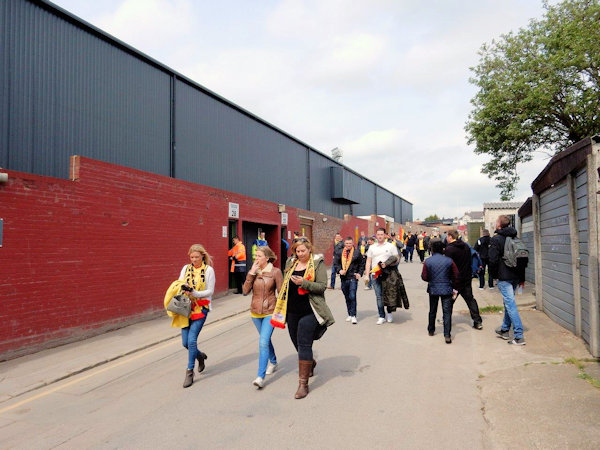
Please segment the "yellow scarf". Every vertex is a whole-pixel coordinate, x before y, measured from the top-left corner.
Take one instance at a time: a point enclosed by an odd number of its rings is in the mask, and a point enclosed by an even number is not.
[[[352,261],[354,251],[354,247],[352,247],[348,252],[345,248],[343,251],[341,264],[342,262],[342,270],[347,271]]]
[[[281,328],[285,328],[289,287],[290,280],[296,267],[298,264],[299,260],[295,259],[293,263],[285,274],[281,289],[278,294],[276,305],[270,322],[274,327]],[[312,254],[310,254],[308,263],[303,278],[308,281],[314,281],[315,275],[315,271],[314,258]],[[309,292],[298,286],[298,294],[303,295]]]
[[[185,284],[198,291],[202,291],[206,289],[205,275],[207,266],[204,264],[198,268],[194,268],[191,263],[186,269],[184,280],[186,281],[177,280],[172,283],[166,293],[164,301],[165,310],[171,299],[176,295],[182,294],[181,286]],[[196,320],[204,317],[205,313],[202,307],[207,307],[211,302],[207,299],[193,299],[192,310],[190,318],[175,314],[169,311],[166,312],[173,319],[171,326],[178,328],[185,328],[189,326],[189,320]]]

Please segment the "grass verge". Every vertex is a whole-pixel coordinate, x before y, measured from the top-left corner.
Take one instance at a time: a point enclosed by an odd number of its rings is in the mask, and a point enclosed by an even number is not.
[[[482,308],[480,308],[480,314],[493,314],[503,312],[504,308],[502,306],[494,305],[489,305],[491,306],[486,306]]]

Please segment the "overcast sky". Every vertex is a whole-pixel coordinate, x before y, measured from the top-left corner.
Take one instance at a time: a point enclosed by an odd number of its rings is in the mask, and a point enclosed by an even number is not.
[[[507,32],[526,26],[529,19],[543,15],[541,0],[331,0],[209,1],[191,0],[54,0],[60,6],[327,154],[336,146],[344,151],[344,164],[391,190],[414,204],[414,219],[435,213],[447,217],[460,216],[466,211],[481,210],[484,202],[499,201],[499,192],[494,183],[479,172],[485,157],[477,156],[466,143],[464,128],[475,89],[469,82],[469,67],[478,64],[477,52],[481,45]],[[549,160],[541,155],[520,170],[522,178],[515,201],[524,201],[530,194],[530,183]]]

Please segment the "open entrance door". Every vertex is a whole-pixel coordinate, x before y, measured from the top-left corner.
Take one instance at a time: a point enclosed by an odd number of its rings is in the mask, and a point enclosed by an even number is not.
[[[278,231],[278,226],[251,222],[243,222],[242,226],[243,230],[243,242],[246,247],[247,259],[247,271],[249,271],[253,263],[252,253],[252,249],[254,242],[258,237],[260,232],[265,232],[266,236],[265,237],[269,247],[270,247],[277,255],[280,247],[280,235]],[[277,262],[275,265],[278,266]]]

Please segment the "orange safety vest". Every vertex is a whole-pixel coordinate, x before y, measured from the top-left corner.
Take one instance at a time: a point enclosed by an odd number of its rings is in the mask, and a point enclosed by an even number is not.
[[[245,247],[242,242],[238,242],[233,248],[228,251],[228,256],[233,258],[231,264],[230,272],[234,272],[235,270],[236,263],[243,263],[244,269],[246,265],[246,251]],[[242,266],[242,264],[239,265]]]

